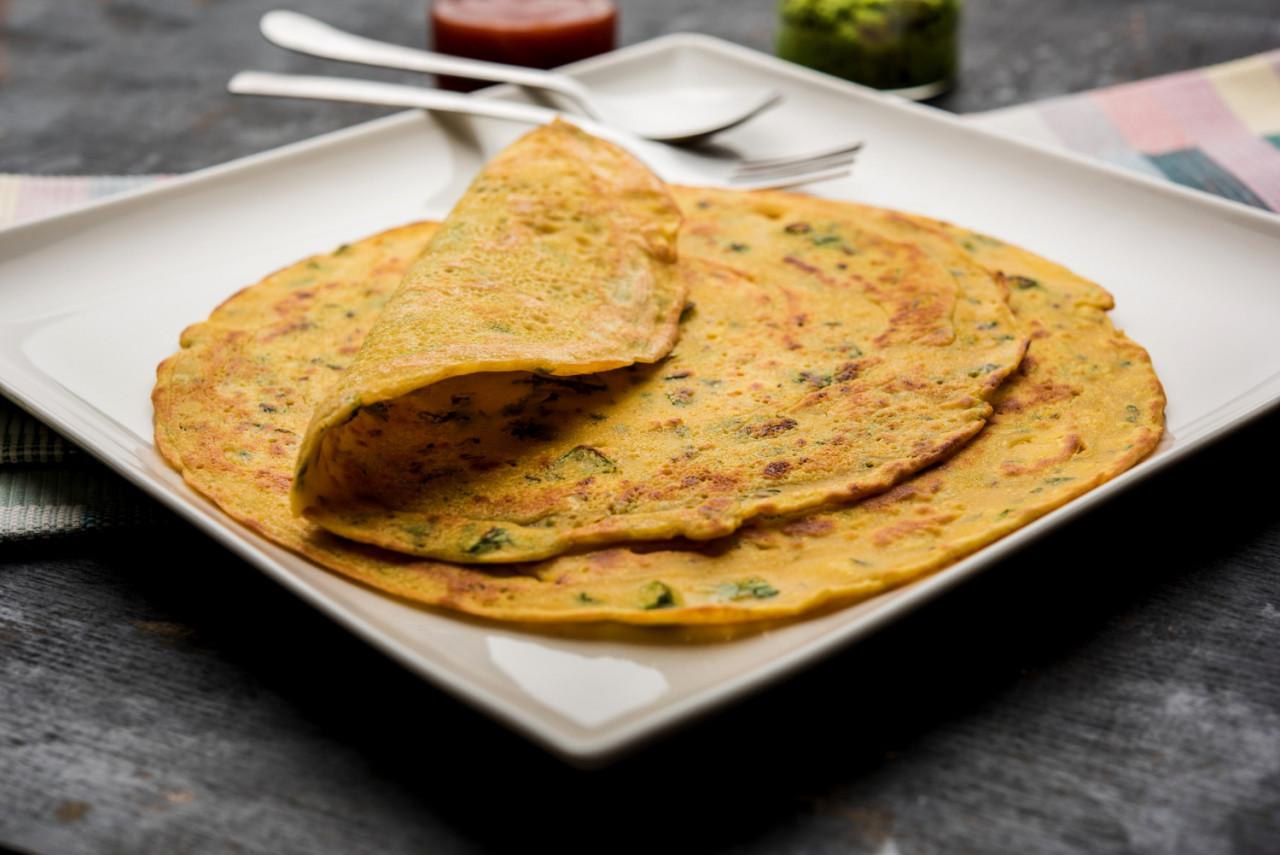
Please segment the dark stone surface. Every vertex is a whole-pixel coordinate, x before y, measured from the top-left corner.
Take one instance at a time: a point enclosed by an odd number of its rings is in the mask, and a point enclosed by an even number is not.
[[[355,105],[304,103],[228,96],[224,84],[234,72],[247,68],[305,73],[348,74],[353,66],[291,54],[267,43],[256,31],[259,15],[279,5],[275,0],[0,0],[0,171],[45,174],[185,172],[360,122],[390,111]],[[1280,5],[1273,0],[1181,0],[1177,2],[1116,2],[1112,0],[971,0],[966,5],[960,86],[936,103],[959,112],[973,112],[1232,59],[1280,46]],[[769,52],[777,29],[773,0],[622,0],[620,40],[628,44],[675,31],[704,32]],[[361,34],[420,47],[427,43],[425,4],[408,0],[351,3],[344,0],[308,0],[291,6]],[[415,83],[421,75],[361,68],[360,75]]]
[[[1280,851],[1280,528],[1270,487],[1280,481],[1280,463],[1269,441],[1280,433],[1280,414],[1271,415],[1042,542],[882,634],[600,773],[576,772],[405,672],[179,521],[153,532],[0,549],[0,842],[35,853],[464,853],[508,851],[810,853],[1271,853]],[[276,51],[254,35],[265,2],[0,0],[5,81],[0,88],[0,171],[49,173],[186,171],[363,120],[380,112],[357,107],[229,99],[221,94],[227,76],[242,67],[330,72],[337,66]],[[970,0],[962,86],[942,103],[959,110],[990,108],[1280,47],[1275,2],[1116,3]],[[773,35],[772,2],[623,2],[624,41],[694,29],[765,48]],[[418,44],[424,15],[418,3],[327,0],[294,6],[379,37]]]

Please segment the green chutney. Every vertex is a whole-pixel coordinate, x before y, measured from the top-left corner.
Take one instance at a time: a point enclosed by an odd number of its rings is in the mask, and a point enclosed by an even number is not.
[[[954,79],[957,63],[957,35],[960,13],[960,0],[781,0],[779,9],[782,24],[775,47],[778,57],[871,87],[888,90],[922,89],[924,98],[945,90]]]

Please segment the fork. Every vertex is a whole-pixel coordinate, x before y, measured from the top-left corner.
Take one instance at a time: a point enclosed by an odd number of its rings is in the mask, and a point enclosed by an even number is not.
[[[571,122],[628,150],[667,182],[725,187],[746,190],[787,188],[846,176],[861,142],[796,155],[764,158],[744,158],[716,149],[679,149],[646,140],[629,133],[578,116],[564,116]],[[232,93],[330,100],[436,110],[541,125],[563,116],[560,112],[545,107],[389,83],[339,78],[242,71],[233,77],[227,86]]]

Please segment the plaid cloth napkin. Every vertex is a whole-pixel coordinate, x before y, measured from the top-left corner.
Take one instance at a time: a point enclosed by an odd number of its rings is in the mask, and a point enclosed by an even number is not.
[[[1220,65],[969,116],[969,121],[994,131],[1059,146],[1155,177],[1163,178],[1266,210],[1280,211],[1280,54],[1279,50]]]
[[[0,543],[71,533],[159,523],[167,518],[167,512],[117,475],[4,398],[0,396]]]
[[[1280,50],[1225,64],[967,117],[970,122],[1002,133],[1064,148],[1267,210],[1280,211]],[[124,526],[156,524],[166,515],[159,506],[9,402],[0,397],[0,542],[29,539]],[[112,177],[45,177],[0,175],[0,226],[53,213],[75,205],[161,180],[160,176]]]

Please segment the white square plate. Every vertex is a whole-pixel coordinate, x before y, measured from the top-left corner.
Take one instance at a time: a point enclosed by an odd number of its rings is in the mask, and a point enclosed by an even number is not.
[[[443,215],[450,197],[514,128],[406,113],[208,170],[73,212],[0,232],[0,388],[263,571],[408,667],[580,766],[601,764],[678,722],[723,704],[867,635],[1131,484],[1274,405],[1280,397],[1280,353],[1272,330],[1280,314],[1280,218],[1077,158],[991,135],[944,113],[882,96],[704,36],[670,36],[578,65],[574,73],[594,84],[621,90],[687,81],[763,83],[784,91],[784,105],[732,134],[726,141],[753,153],[819,148],[824,142],[866,140],[854,177],[813,188],[824,195],[897,208],[955,221],[1029,248],[1100,282],[1116,295],[1115,322],[1150,351],[1167,391],[1169,436],[1154,455],[1134,470],[970,558],[902,589],[833,613],[711,643],[680,631],[526,630],[418,607],[360,586],[302,560],[234,523],[184,484],[154,451],[149,397],[156,364],[176,349],[179,332],[240,288],[297,259],[404,222]]]

